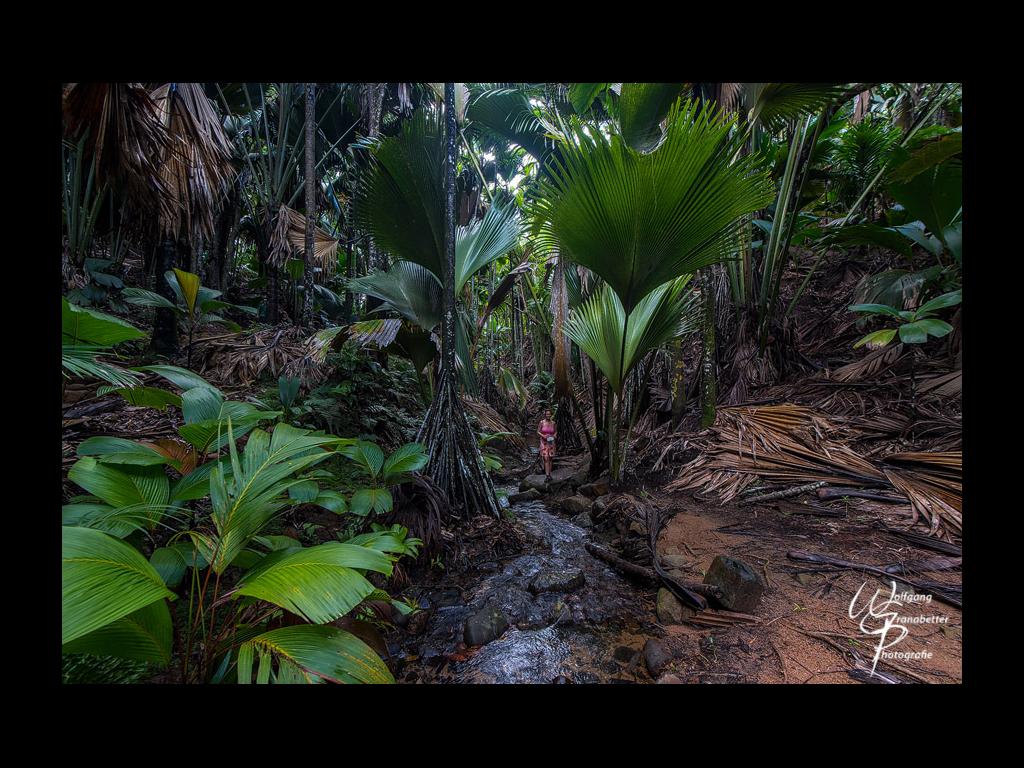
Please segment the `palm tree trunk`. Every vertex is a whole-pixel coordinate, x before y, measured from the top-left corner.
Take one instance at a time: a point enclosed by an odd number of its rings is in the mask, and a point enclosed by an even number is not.
[[[169,357],[177,354],[179,350],[178,341],[177,314],[169,309],[157,308],[155,314],[151,345],[152,352]],[[154,291],[172,302],[176,302],[176,296],[164,276],[166,272],[177,266],[179,242],[172,235],[164,235],[158,243],[156,255],[156,267],[154,279]]]
[[[313,290],[312,285],[312,273],[314,254],[316,206],[315,183],[315,84],[306,82],[305,91],[305,203],[306,213],[305,244],[303,270],[302,306],[297,323],[302,326],[310,326],[312,319]]]
[[[445,83],[446,162],[445,169],[445,260],[444,269],[441,365],[437,393],[428,410],[417,439],[425,444],[430,457],[426,472],[446,495],[453,509],[461,508],[468,514],[488,513],[500,516],[493,485],[484,467],[477,443],[457,390],[458,375],[455,360],[456,308],[455,285],[455,177],[457,128],[455,114],[454,83]]]
[[[711,269],[704,269],[702,274],[701,297],[703,312],[701,375],[701,427],[706,428],[714,423],[716,414],[717,380],[715,341],[715,293]]]

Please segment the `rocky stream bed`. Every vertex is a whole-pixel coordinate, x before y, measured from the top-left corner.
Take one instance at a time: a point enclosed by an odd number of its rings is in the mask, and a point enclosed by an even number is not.
[[[651,622],[651,597],[587,552],[584,546],[590,536],[585,519],[563,517],[548,508],[541,493],[516,494],[514,488],[505,488],[512,500],[507,509],[524,535],[526,545],[523,552],[499,562],[483,562],[460,574],[459,585],[418,591],[413,594],[427,617],[417,633],[405,633],[389,645],[400,682],[493,683],[541,683],[648,682],[642,659],[643,634]]]

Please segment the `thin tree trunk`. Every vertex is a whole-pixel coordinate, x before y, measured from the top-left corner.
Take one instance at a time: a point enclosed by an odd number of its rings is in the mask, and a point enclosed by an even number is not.
[[[715,341],[715,293],[711,269],[702,270],[701,297],[703,312],[701,375],[701,425],[703,429],[714,423],[716,414],[717,384]]]
[[[302,296],[302,306],[298,324],[307,327],[312,323],[313,289],[312,271],[314,262],[315,224],[317,209],[315,187],[315,84],[306,82],[305,91],[305,199],[306,217]]]
[[[170,309],[156,308],[151,344],[151,350],[156,353],[170,358],[179,352],[178,339],[177,314]],[[156,266],[154,280],[154,291],[172,302],[176,302],[175,293],[165,278],[165,273],[177,266],[179,243],[173,236],[166,235],[161,238],[156,251]]]
[[[454,83],[445,83],[446,162],[445,167],[445,252],[444,269],[441,366],[436,395],[427,411],[418,439],[425,444],[430,457],[427,471],[437,486],[443,490],[453,508],[461,508],[469,514],[487,513],[500,516],[493,484],[485,470],[475,437],[458,394],[455,355],[456,308],[455,285],[455,173],[457,132],[454,101]]]
[[[682,339],[678,338],[673,344],[673,369],[671,379],[672,416],[671,423],[672,430],[677,430],[681,422],[686,402],[685,373],[685,362],[683,354]]]

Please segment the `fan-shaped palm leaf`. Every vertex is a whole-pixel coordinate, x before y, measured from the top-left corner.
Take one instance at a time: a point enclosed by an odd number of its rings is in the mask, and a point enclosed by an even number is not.
[[[442,290],[438,278],[425,267],[411,261],[397,261],[387,272],[378,272],[349,281],[349,288],[352,292],[365,294],[380,299],[383,303],[378,310],[393,310],[404,318],[427,331],[433,331],[441,322]]]
[[[770,130],[778,129],[786,122],[795,118],[815,114],[847,93],[847,84],[835,83],[745,83],[746,102],[750,107],[747,121],[751,124],[759,122]]]
[[[644,156],[632,150],[616,135],[609,139],[599,132],[575,131],[575,138],[552,163],[550,180],[541,180],[541,194],[535,211],[545,222],[541,240],[558,245],[568,258],[592,270],[611,286],[628,314],[652,290],[672,279],[721,260],[742,216],[768,204],[773,196],[767,173],[757,171],[754,155],[731,162],[736,148],[728,138],[732,122],[688,101],[679,112],[673,107],[665,140],[657,151]]]
[[[571,315],[566,325],[566,333],[595,363],[605,375],[614,392],[620,395],[629,372],[647,353],[679,335],[691,325],[687,311],[693,304],[693,297],[687,287],[691,276],[685,276],[660,286],[646,296],[627,317],[621,302],[606,284]]]

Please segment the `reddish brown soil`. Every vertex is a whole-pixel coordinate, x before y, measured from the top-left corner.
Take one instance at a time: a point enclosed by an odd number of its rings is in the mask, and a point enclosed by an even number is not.
[[[865,581],[868,595],[881,588],[886,596],[889,588],[880,578],[852,570],[797,574],[793,571],[812,566],[787,559],[788,550],[805,550],[860,563],[880,565],[935,557],[937,553],[921,550],[871,526],[885,515],[895,525],[901,516],[897,510],[879,510],[879,506],[852,507],[846,518],[825,518],[788,514],[788,503],[756,508],[697,501],[686,494],[659,499],[664,515],[672,515],[659,537],[659,554],[677,554],[687,558],[692,581],[700,581],[716,555],[723,554],[743,560],[756,569],[768,587],[756,612],[762,623],[711,629],[686,625],[664,627],[667,641],[676,649],[675,674],[664,682],[850,683],[854,660],[821,638],[803,633],[831,633],[828,638],[838,646],[851,648],[870,666],[879,638],[863,634],[847,613],[854,594]],[[946,616],[949,623],[908,625],[909,635],[892,650],[900,652],[928,651],[934,655],[929,659],[900,660],[877,668],[908,682],[961,683],[962,617],[959,609],[935,599],[928,603],[908,604],[898,609],[901,616]],[[959,583],[959,570],[925,574],[932,582]]]

